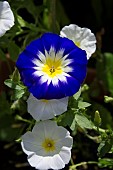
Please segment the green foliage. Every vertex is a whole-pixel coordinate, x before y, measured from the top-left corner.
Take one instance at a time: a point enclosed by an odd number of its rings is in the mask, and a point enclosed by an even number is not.
[[[93,58],[96,60],[96,66],[92,65],[92,68],[94,68],[96,73],[95,77],[93,81],[87,85],[87,81],[82,84],[78,92],[71,97],[69,97],[68,108],[66,112],[59,116],[55,117],[55,121],[57,121],[58,125],[64,126],[70,130],[71,135],[73,135],[74,141],[74,145],[72,151],[72,157],[73,161],[69,162],[75,165],[70,165],[70,169],[74,169],[82,165],[92,164],[96,164],[100,168],[113,168],[113,116],[111,111],[113,108],[113,54],[109,52],[102,52],[97,50]],[[15,25],[2,37],[0,37],[0,61],[7,61],[7,57],[8,58],[15,63],[17,59],[20,52],[33,40],[41,36],[45,32],[55,32],[59,34],[60,28],[66,25],[70,24],[70,20],[66,13],[61,1],[56,1],[56,5],[50,0],[44,0],[42,4],[36,4],[31,0],[17,0],[15,1],[11,0],[7,1],[10,3],[15,16]],[[32,119],[28,113],[27,114],[26,102],[29,93],[26,87],[21,83],[20,76],[16,68],[12,70],[9,63],[9,67],[11,71],[8,78],[4,81],[5,87],[9,88],[3,92],[0,91],[0,140],[2,141],[13,142],[20,138],[23,133],[26,129],[31,131],[33,123]],[[112,0],[109,1],[91,0],[92,9],[96,18],[96,22],[98,26],[102,25],[101,20],[103,8],[102,2],[107,10],[106,14],[106,18],[110,18],[112,10],[111,9],[113,2]],[[78,156],[83,158],[80,159],[81,163],[76,164],[78,160],[73,159]],[[89,156],[88,158],[80,156],[84,153]],[[92,162],[89,161],[85,162],[82,161],[90,159],[91,156]],[[92,145],[93,140],[94,151],[90,149]],[[79,139],[77,144],[76,139]],[[83,148],[85,144],[86,148]],[[92,153],[94,155],[92,158]],[[81,154],[79,151],[80,148]],[[77,154],[78,151],[79,156]],[[97,159],[94,157],[98,157]]]

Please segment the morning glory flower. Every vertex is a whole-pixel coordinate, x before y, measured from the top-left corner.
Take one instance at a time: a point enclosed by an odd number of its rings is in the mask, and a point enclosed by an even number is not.
[[[16,65],[20,73],[21,79],[23,81],[24,85],[28,87],[29,92],[33,94],[33,96],[37,98],[38,99],[58,99],[73,95],[74,94],[78,91],[86,76],[87,59],[85,51],[77,47],[72,41],[67,38],[63,38],[56,34],[50,33],[45,33],[39,38],[31,42],[26,48],[19,56],[17,60]]]
[[[68,97],[66,97],[61,99],[57,99],[47,100],[43,99],[37,100],[39,99],[35,98],[31,93],[29,97],[27,100],[27,109],[28,111],[34,119],[38,121],[39,120],[45,120],[54,118],[54,117],[63,113],[66,111],[67,111],[68,99]]]
[[[2,1],[4,2],[0,2],[0,37],[3,36],[6,32],[7,31],[14,25],[14,16],[9,4],[7,1]]]
[[[22,141],[21,143],[23,151],[28,155],[27,159],[28,159],[29,164],[37,169],[42,169],[46,170],[51,169],[61,169],[65,167],[65,164],[68,164],[70,160],[71,156],[71,150],[73,142],[73,140],[69,132],[65,128],[61,126],[57,126],[56,122],[49,120],[45,120],[47,121],[42,121],[34,125],[32,132],[29,131],[25,133],[22,137]]]
[[[73,24],[71,24],[68,26],[63,27],[61,31],[60,30],[60,34],[62,37],[66,37],[70,39],[80,48],[86,51],[87,55],[87,58],[88,60],[95,51],[96,49],[96,38],[94,34],[92,33],[90,29],[86,28],[82,28],[77,25]]]

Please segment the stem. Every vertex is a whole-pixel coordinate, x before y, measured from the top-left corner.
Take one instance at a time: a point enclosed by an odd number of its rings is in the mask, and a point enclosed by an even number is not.
[[[102,133],[105,133],[110,131],[108,129],[106,130],[98,127],[98,130],[96,126],[95,127],[94,125],[93,130],[96,130],[97,132],[97,130]]]
[[[19,120],[27,123],[32,124],[32,121],[25,119],[18,115],[17,114],[15,118],[17,119],[15,120]]]
[[[51,24],[51,28],[53,33],[56,33],[56,0],[50,0],[50,10]]]
[[[70,160],[73,167],[74,163],[74,162],[72,158],[71,157],[71,160]]]
[[[98,162],[94,161],[89,161],[87,162],[82,162],[75,165],[70,166],[70,170],[76,170],[77,167],[89,164],[98,164]]]

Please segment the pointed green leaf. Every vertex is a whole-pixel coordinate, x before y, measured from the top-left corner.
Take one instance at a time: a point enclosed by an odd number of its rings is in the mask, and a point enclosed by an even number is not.
[[[78,104],[79,109],[82,109],[90,106],[92,104],[85,102],[79,101]]]
[[[80,114],[76,114],[75,117],[75,119],[78,125],[82,128],[92,129],[94,125],[93,124],[91,121],[87,119],[84,115]]]

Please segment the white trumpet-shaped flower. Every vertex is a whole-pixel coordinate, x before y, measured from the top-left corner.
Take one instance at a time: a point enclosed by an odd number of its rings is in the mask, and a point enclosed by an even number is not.
[[[9,4],[7,1],[2,1],[4,2],[0,2],[0,37],[3,36],[6,32],[7,31],[14,25],[14,16]]]
[[[55,118],[53,117],[59,115],[63,113],[67,110],[68,101],[68,97],[67,97],[60,99],[44,100],[46,99],[39,100],[36,98],[31,94],[30,95],[27,101],[27,107],[28,111],[32,116],[35,120],[45,120]]]
[[[86,51],[87,55],[87,58],[88,60],[95,51],[96,49],[96,38],[94,34],[92,33],[90,29],[86,28],[82,28],[77,25],[73,24],[71,24],[68,26],[63,27],[61,31],[60,30],[60,34],[62,37],[66,37],[70,39],[80,48]]]
[[[28,155],[28,161],[31,166],[41,170],[42,169],[46,170],[51,169],[61,169],[65,167],[65,164],[68,164],[70,160],[71,156],[71,150],[73,142],[73,140],[69,133],[64,127],[58,126],[57,125],[54,121],[49,120],[43,121],[42,121],[34,125],[32,132],[29,131],[25,133],[22,137],[22,141],[21,143],[23,151]]]

